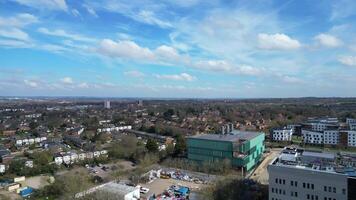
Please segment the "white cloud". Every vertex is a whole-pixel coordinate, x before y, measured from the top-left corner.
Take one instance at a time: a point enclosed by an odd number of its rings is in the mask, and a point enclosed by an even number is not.
[[[30,24],[36,23],[38,22],[38,18],[33,15],[26,13],[20,13],[22,14],[18,14],[15,16],[6,18],[4,17],[0,17],[0,27],[23,27]]]
[[[78,88],[86,89],[90,87],[89,86],[88,83],[84,82],[79,84],[78,83]]]
[[[3,37],[13,39],[24,41],[29,41],[30,39],[29,35],[23,31],[17,28],[6,28],[4,29],[0,29],[0,37]]]
[[[126,76],[135,77],[137,78],[145,76],[145,74],[141,72],[136,70],[131,70],[133,71],[128,71],[124,72],[125,77]]]
[[[43,45],[39,45],[37,48],[48,51],[55,53],[60,53],[65,51],[69,51],[69,49],[62,46],[51,44],[45,44]]]
[[[136,44],[135,42],[126,40],[122,41],[115,42],[115,41],[109,39],[105,39],[100,42],[99,46],[100,47],[95,50],[99,53],[110,57],[124,58],[131,59],[154,60],[154,54],[150,49],[142,47]]]
[[[35,88],[37,88],[39,86],[37,82],[36,81],[28,80],[24,80],[25,85],[28,86]]]
[[[78,41],[87,42],[93,42],[97,41],[95,39],[84,36],[77,34],[68,33],[67,31],[60,29],[52,30],[52,31],[42,27],[38,29],[38,32],[48,35],[60,37],[67,38]]]
[[[60,80],[60,81],[65,84],[73,84],[73,79],[70,77],[65,77]]]
[[[203,69],[216,72],[223,72],[231,74],[246,75],[257,76],[261,74],[262,70],[252,66],[247,65],[235,66],[231,64],[224,60],[209,60],[205,61],[199,61],[192,66],[199,69]]]
[[[338,47],[343,45],[343,42],[341,40],[334,36],[329,34],[320,34],[314,37],[314,38],[318,43],[319,45],[327,47],[332,48]]]
[[[22,41],[14,40],[9,40],[5,39],[5,40],[0,39],[0,47],[15,48],[27,48],[32,46],[32,45]]]
[[[86,9],[88,13],[95,17],[99,17],[98,16],[95,10],[90,6],[86,4],[81,5]]]
[[[258,34],[258,38],[259,48],[263,49],[272,50],[293,50],[297,49],[301,47],[301,45],[298,40],[293,39],[288,36],[284,34],[278,34],[280,33],[268,35],[270,34],[259,33],[261,34]]]
[[[255,67],[248,65],[242,65],[240,66],[235,69],[235,73],[239,74],[246,75],[256,76],[261,74],[262,72],[263,71]]]
[[[73,15],[73,16],[78,17],[80,17],[81,16],[79,11],[76,9],[72,9],[71,12]]]
[[[179,61],[181,57],[177,51],[173,48],[169,46],[163,45],[161,46],[159,46],[155,51],[156,55],[161,58],[165,60],[174,61]]]
[[[281,77],[283,82],[287,83],[291,83],[296,84],[303,83],[303,80],[300,79],[296,77],[290,76],[286,76],[288,75],[284,76]]]
[[[16,2],[18,2],[17,3],[31,7],[42,10],[42,9],[55,10],[60,10],[67,11],[68,9],[68,7],[65,0],[11,0]]]
[[[156,77],[160,79],[166,79],[180,81],[192,81],[196,79],[196,77],[186,73],[182,73],[180,74],[164,75],[158,75],[157,73]]]
[[[27,13],[23,13],[10,17],[0,17],[0,38],[6,38],[2,40],[0,45],[3,46],[14,48],[21,48],[33,46],[33,44],[31,44],[31,39],[29,35],[23,30],[21,29],[28,25],[35,23],[39,22],[38,21],[37,17]]]
[[[354,0],[338,0],[336,1],[332,1],[332,6],[331,4],[332,9],[331,11],[331,15],[330,19],[333,20],[337,20],[349,17],[355,15],[355,13],[356,5]]]
[[[92,3],[91,5],[97,9],[103,9],[107,10],[111,12],[119,13],[138,22],[151,25],[157,26],[163,28],[168,28],[173,26],[168,20],[164,20],[161,16],[168,17],[164,15],[171,12],[163,9],[164,5],[155,1],[148,0],[143,2],[138,0],[130,0],[112,1],[108,0],[110,1],[106,1],[98,3]]]
[[[158,26],[163,28],[167,28],[173,26],[170,23],[157,18],[153,12],[151,11],[145,10],[141,10],[137,15],[133,15],[133,18],[137,20],[138,21],[148,24],[153,25],[158,25]]]
[[[339,62],[345,65],[350,66],[356,66],[356,56],[343,56],[339,58]]]

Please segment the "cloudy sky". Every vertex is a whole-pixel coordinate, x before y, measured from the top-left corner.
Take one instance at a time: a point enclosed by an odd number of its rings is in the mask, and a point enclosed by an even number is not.
[[[0,0],[0,96],[36,96],[40,95],[53,96],[171,97],[227,98],[334,96],[356,96],[356,0],[224,0],[104,0],[100,1],[84,0]]]

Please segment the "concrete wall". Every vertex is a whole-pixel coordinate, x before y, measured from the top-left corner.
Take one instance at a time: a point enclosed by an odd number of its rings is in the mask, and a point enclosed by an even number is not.
[[[310,200],[324,200],[325,196],[329,200],[329,198],[339,200],[347,200],[347,176],[342,174],[330,173],[313,170],[308,170],[272,165],[268,165],[269,181],[269,200],[282,200],[286,199],[295,200],[308,200],[308,194]],[[303,182],[306,185],[303,188]],[[329,187],[331,188],[331,192],[329,192]],[[324,191],[326,186],[327,191]],[[293,186],[291,182],[291,181],[293,181]],[[309,189],[307,187],[309,184]],[[297,181],[297,185],[295,184]]]

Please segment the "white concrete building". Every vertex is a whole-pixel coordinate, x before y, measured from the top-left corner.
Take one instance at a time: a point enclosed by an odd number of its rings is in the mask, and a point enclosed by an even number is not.
[[[280,128],[282,129],[277,129],[273,130],[272,135],[272,139],[275,141],[290,141],[292,140],[293,130],[291,127],[290,129],[284,128]]]
[[[105,186],[100,188],[99,190],[112,195],[118,197],[118,199],[129,200],[136,200],[140,199],[140,188],[136,187],[129,186],[122,184],[114,183],[112,182],[105,185]]]
[[[324,142],[324,133],[322,132],[310,131],[306,130],[302,130],[302,132],[303,142],[309,144],[323,144]]]
[[[109,109],[111,108],[110,101],[106,100],[108,101],[104,101],[104,108]]]
[[[352,123],[356,123],[356,119],[352,118],[346,118],[346,123],[348,124]]]
[[[132,126],[130,125],[126,126],[114,127],[102,128],[97,129],[98,134],[99,133],[104,132],[121,131],[126,130],[131,130],[132,128]]]
[[[0,173],[5,173],[6,169],[6,166],[4,164],[0,164]]]
[[[298,150],[294,152],[288,150],[287,155],[292,154],[298,158],[294,161],[292,160],[283,160],[282,154],[272,161],[268,167],[269,181],[269,200],[343,200],[356,199],[356,193],[355,191],[356,181],[355,177],[349,176],[347,170],[349,169],[335,164],[336,161],[330,163],[330,159],[337,159],[336,157],[328,153],[324,153],[306,152],[302,150]],[[304,154],[308,154],[307,159],[303,159]]]
[[[348,146],[352,147],[356,147],[356,131],[347,131],[348,136],[347,134],[348,142]]]
[[[337,145],[339,142],[339,131],[337,130],[325,130],[324,133],[324,144]]]

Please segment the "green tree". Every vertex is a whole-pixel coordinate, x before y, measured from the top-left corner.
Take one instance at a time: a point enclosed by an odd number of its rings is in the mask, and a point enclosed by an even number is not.
[[[38,127],[38,123],[34,122],[30,122],[29,124],[29,128],[32,130],[36,129]]]
[[[268,186],[262,185],[252,180],[245,179],[243,180],[234,179],[232,180],[227,179],[227,180],[218,181],[214,186],[208,188],[201,192],[203,199],[208,200],[243,200],[247,199],[252,200],[268,200]]]
[[[184,137],[184,135],[183,137],[180,133],[179,135],[177,135],[175,148],[174,149],[174,153],[177,155],[181,155],[185,153],[186,151],[186,141]]]
[[[154,140],[150,138],[147,140],[146,147],[149,152],[157,152],[158,150],[158,143]]]

